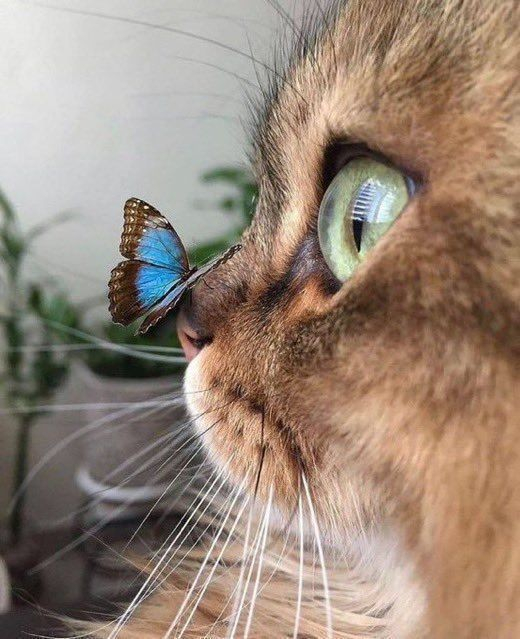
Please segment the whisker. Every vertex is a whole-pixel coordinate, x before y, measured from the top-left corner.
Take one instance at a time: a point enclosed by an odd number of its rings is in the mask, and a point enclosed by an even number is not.
[[[154,552],[144,568],[146,570],[164,550],[167,545],[162,557],[164,561],[170,552],[191,519],[195,516],[197,510],[205,501],[209,492],[213,489],[214,483],[205,491],[206,488],[213,478],[217,479],[223,476],[225,470],[215,468],[208,476],[191,503],[185,510],[185,514],[168,535],[157,550]],[[197,519],[179,543],[180,548],[187,537],[191,534],[192,530],[196,527],[200,520],[211,506],[215,498],[225,483],[225,479],[216,490],[211,499],[207,503]],[[169,557],[166,566],[171,562],[173,557]],[[181,528],[176,536],[174,535],[181,526]],[[175,540],[171,543],[170,540],[175,536]],[[157,577],[156,581],[163,571],[163,569]]]
[[[87,530],[54,553],[40,562],[28,572],[29,575],[36,574],[50,565],[68,553],[82,544],[83,542],[92,537],[106,526],[108,522],[121,516],[129,506],[135,501],[135,497],[129,497],[129,498]],[[157,476],[154,476],[146,483],[145,488],[150,485],[153,481],[157,479]],[[131,478],[127,478],[122,484],[127,483]],[[166,470],[163,474],[166,474]]]
[[[263,529],[260,555],[258,562],[257,571],[251,599],[249,606],[249,610],[243,637],[243,639],[248,639],[253,617],[254,610],[258,593],[259,586],[266,546],[268,529],[270,520],[272,500],[273,496],[273,487],[271,486],[265,513],[262,524]],[[256,560],[256,552],[251,564],[253,567]]]
[[[69,513],[58,519],[54,520],[55,525],[62,524],[71,520],[86,512],[100,503],[106,498],[105,493],[116,488],[124,487],[129,481],[151,466],[157,458],[163,455],[162,451],[159,455],[155,455],[138,469],[134,471],[115,485],[107,485],[99,490],[89,503]],[[102,482],[105,482],[141,457],[157,447],[176,437],[176,433],[167,433],[156,440],[121,463],[109,473],[103,477]]]
[[[233,590],[232,597],[234,596],[234,606],[230,618],[233,622],[228,627],[227,639],[234,637],[239,621],[240,615],[244,605],[244,602],[255,561],[257,552],[262,536],[262,524],[258,526],[252,546],[252,561],[249,563],[249,544],[248,540],[251,526],[254,500],[252,500],[252,504],[249,512],[248,523],[248,527],[244,544],[240,575],[237,585]],[[249,564],[249,569],[247,572],[247,577],[245,577],[245,573]]]
[[[169,553],[174,546],[178,539],[189,523],[196,516],[196,509],[192,509],[183,525],[170,543],[157,564],[124,612],[118,619],[114,628],[107,639],[114,639],[133,612],[140,604],[144,599],[143,595],[149,588],[150,583],[155,577],[159,569],[166,559]],[[225,473],[226,467],[224,467],[216,475],[208,489],[206,494],[210,492],[218,481]],[[221,486],[225,483],[227,478],[224,475]],[[209,508],[208,504],[205,509]],[[199,518],[203,515],[201,514]]]
[[[189,458],[185,465],[177,473],[151,507],[150,509],[131,536],[129,540],[125,546],[123,552],[125,551],[135,538],[155,509],[177,480],[181,474],[185,471],[188,464],[199,454],[199,450],[197,448],[195,451]]]
[[[332,612],[331,608],[330,593],[322,543],[318,523],[309,488],[308,483],[302,470],[301,477],[309,510],[317,547],[322,573],[322,578],[325,601],[327,629],[327,635],[328,639],[332,639],[333,635]]]
[[[304,556],[304,539],[303,516],[303,512],[301,496],[301,490],[298,497],[298,517],[299,539],[299,561],[298,584],[297,601],[295,617],[295,622],[293,634],[293,639],[298,639],[298,635],[301,613],[302,602],[303,584]]]
[[[306,98],[281,74],[274,68],[239,49],[210,37],[183,30],[178,28],[162,24],[154,23],[132,18],[103,13],[56,6],[39,2],[32,2],[33,5],[42,7],[47,9],[85,16],[94,17],[99,19],[146,27],[155,30],[167,32],[210,44],[249,60],[254,61],[266,70],[285,83],[304,103],[308,105]]]
[[[0,415],[12,415],[36,413],[55,413],[88,411],[93,411],[111,409],[119,409],[137,405],[141,408],[154,405],[153,401],[148,402],[124,402],[100,403],[56,404],[46,404],[33,406],[28,408],[10,409],[0,409]]]
[[[155,583],[151,584],[144,596],[143,599],[149,596],[167,582],[193,550],[201,541],[228,506],[227,502],[224,501],[191,545],[177,561],[173,567],[169,567],[176,556],[178,551],[182,548],[188,538],[196,528],[202,518],[219,494],[223,484],[215,492],[207,506],[183,537],[178,543],[177,547],[171,555],[168,560],[155,579]],[[168,572],[164,573],[168,566]]]
[[[222,533],[225,529],[228,520],[240,495],[242,490],[246,484],[248,475],[246,474],[239,487],[236,494],[231,503],[229,509],[219,530],[216,534],[191,586],[176,616],[163,637],[163,639],[169,639],[182,615],[197,584]],[[213,565],[207,578],[205,584],[194,605],[192,611],[180,632],[179,639],[183,635],[209,584],[220,562],[235,529],[248,503],[248,499],[246,498],[238,513],[219,554]]]
[[[91,350],[107,350],[107,344],[113,344],[110,342],[100,344],[93,343],[65,344],[52,344],[30,345],[0,349],[0,353],[17,352],[26,352],[31,353],[52,351],[55,352],[69,352]],[[147,345],[129,344],[119,343],[116,345],[138,351],[149,351],[161,353],[169,353],[181,356],[183,353],[183,349],[179,347],[171,347]]]
[[[118,352],[140,359],[159,362],[187,364],[185,356],[170,356],[150,354],[144,351],[135,349],[132,347],[114,343],[109,341],[89,334],[78,329],[75,329],[58,322],[47,320],[45,323],[49,326],[64,333],[71,335],[75,337],[84,339],[88,342],[102,346],[108,350]]]

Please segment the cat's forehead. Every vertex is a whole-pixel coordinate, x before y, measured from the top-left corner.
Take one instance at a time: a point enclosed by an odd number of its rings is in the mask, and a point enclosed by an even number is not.
[[[508,24],[515,21],[513,3],[500,3],[478,2],[467,3],[406,0],[402,2],[384,0],[374,3],[353,0],[331,3],[325,11],[317,10],[306,20],[286,65],[274,64],[265,100],[255,115],[254,156],[261,193],[260,216],[265,234],[275,232],[282,225],[294,234],[303,230],[320,201],[327,150],[337,143],[361,143],[427,180],[459,182],[475,180],[488,160],[490,172],[498,157],[508,156],[514,135],[503,134],[517,125],[510,90],[518,80],[518,42]]]

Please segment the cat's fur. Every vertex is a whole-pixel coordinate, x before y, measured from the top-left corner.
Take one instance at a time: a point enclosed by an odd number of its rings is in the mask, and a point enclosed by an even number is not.
[[[510,639],[520,636],[520,445],[519,334],[520,238],[519,131],[520,4],[514,0],[352,0],[334,4],[314,38],[301,42],[282,80],[276,71],[267,103],[257,123],[254,164],[261,191],[256,216],[238,255],[195,290],[187,316],[197,330],[212,340],[188,367],[187,390],[210,390],[188,395],[192,414],[213,411],[197,422],[201,431],[218,421],[203,437],[216,464],[229,463],[233,480],[239,482],[266,450],[257,492],[264,501],[272,485],[280,518],[292,518],[305,473],[329,557],[334,637],[365,636]],[[319,251],[316,235],[316,212],[342,143],[358,143],[380,153],[415,176],[421,186],[397,222],[351,279],[337,290]],[[250,637],[292,637],[298,565],[296,560],[275,575],[257,602]],[[133,614],[119,637],[162,638],[197,568],[198,548],[169,583]],[[237,581],[241,566],[228,560],[226,569],[218,570],[185,636],[205,636]],[[306,582],[300,636],[327,637],[323,607],[312,600],[311,582]],[[226,637],[225,623],[218,623],[207,636]],[[230,546],[230,557],[240,558],[240,549]],[[309,509],[305,509],[306,527],[311,530]],[[257,478],[250,473],[250,491]]]

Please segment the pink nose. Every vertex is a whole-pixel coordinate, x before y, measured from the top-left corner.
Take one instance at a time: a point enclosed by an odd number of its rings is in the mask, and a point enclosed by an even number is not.
[[[177,328],[178,336],[188,362],[192,361],[202,349],[209,340],[201,336],[190,324],[184,312],[182,311],[178,314],[177,321]]]

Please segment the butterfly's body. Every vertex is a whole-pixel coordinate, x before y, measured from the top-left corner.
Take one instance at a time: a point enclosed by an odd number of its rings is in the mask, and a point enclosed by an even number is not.
[[[158,322],[179,303],[185,293],[191,289],[208,273],[229,259],[241,246],[236,245],[203,267],[194,266],[190,267],[187,253],[178,235],[165,217],[151,205],[137,198],[130,198],[124,205],[124,223],[120,246],[121,256],[128,258],[113,269],[109,285],[110,312],[115,322],[126,326],[144,315],[148,315],[138,330],[141,335]]]

